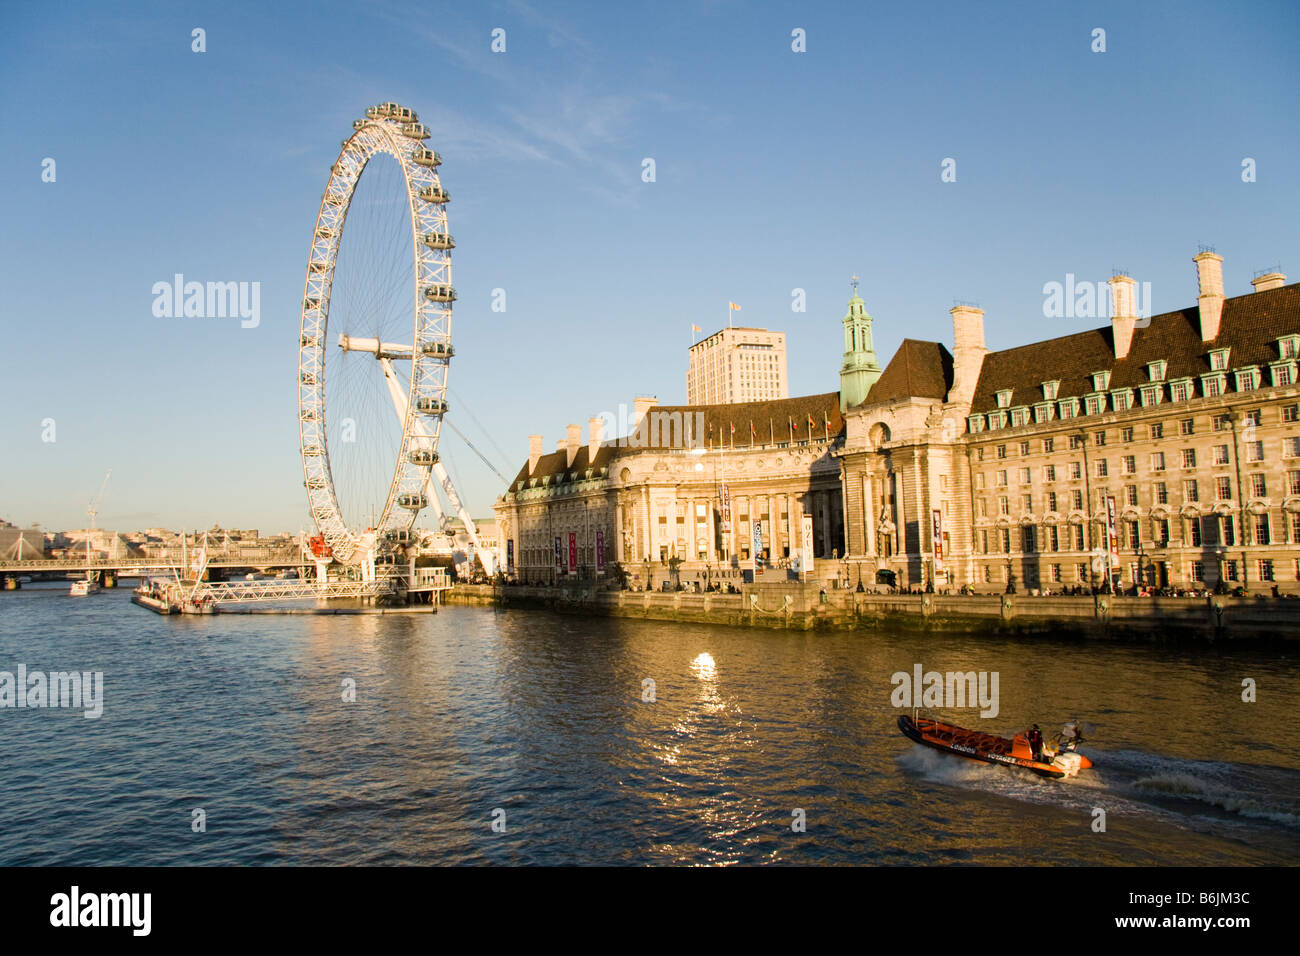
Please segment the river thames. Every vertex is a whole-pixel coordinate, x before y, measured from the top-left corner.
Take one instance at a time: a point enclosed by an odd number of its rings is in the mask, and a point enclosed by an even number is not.
[[[0,794],[0,865],[345,864],[1292,864],[1300,854],[1300,697],[1293,651],[1162,644],[1089,643],[870,632],[817,633],[645,622],[453,606],[435,615],[158,617],[129,603],[129,587],[71,600],[64,585],[33,585],[0,596],[0,671],[103,671],[103,715],[89,720],[77,709],[0,709],[6,784]],[[898,734],[890,675],[918,664],[926,669],[999,672],[999,713],[947,712],[961,724],[1008,734],[1037,721],[1050,736],[1073,715],[1096,725],[1085,747],[1097,766],[1073,781],[1055,781],[927,751]],[[1240,700],[1244,678],[1256,681],[1258,702]],[[1106,832],[1093,832],[1096,807],[1105,811]],[[645,680],[654,680],[655,701],[642,701]],[[347,680],[355,680],[356,702],[343,701]],[[194,832],[195,810],[204,811],[206,831]],[[791,830],[798,809],[807,831]]]

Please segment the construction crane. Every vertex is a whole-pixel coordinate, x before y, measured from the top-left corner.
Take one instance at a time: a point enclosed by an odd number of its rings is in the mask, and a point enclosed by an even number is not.
[[[97,494],[90,502],[87,507],[87,513],[90,518],[90,528],[92,532],[95,528],[95,519],[108,482],[111,475],[111,469],[109,469],[105,476]]]

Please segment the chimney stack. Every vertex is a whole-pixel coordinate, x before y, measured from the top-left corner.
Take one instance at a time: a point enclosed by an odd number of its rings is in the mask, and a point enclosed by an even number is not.
[[[1252,284],[1255,292],[1261,292],[1282,287],[1286,281],[1286,275],[1278,271],[1274,271],[1260,275],[1252,280]]]
[[[599,450],[603,441],[603,418],[599,417],[594,417],[589,420],[588,465],[593,464]]]
[[[634,417],[633,430],[637,429],[650,408],[658,404],[656,397],[650,396],[637,396],[634,400]]]
[[[1224,300],[1222,270],[1222,257],[1206,249],[1193,258],[1197,266],[1199,291],[1198,300],[1202,342],[1212,342],[1219,334],[1221,317]]]
[[[536,468],[537,463],[543,453],[543,436],[539,434],[529,435],[529,465],[528,469],[529,475],[532,475]]]
[[[953,383],[946,400],[951,403],[969,404],[972,400],[982,367],[983,360],[988,351],[985,345],[984,324],[984,311],[976,306],[959,305],[950,309],[954,330],[954,350]]]
[[[581,426],[577,424],[569,424],[566,429],[567,435],[564,443],[566,452],[566,467],[572,467],[574,461],[578,450],[581,444]]]
[[[1111,317],[1115,358],[1122,359],[1126,357],[1130,350],[1137,319],[1134,304],[1137,281],[1128,275],[1118,274],[1108,280],[1111,292]]]

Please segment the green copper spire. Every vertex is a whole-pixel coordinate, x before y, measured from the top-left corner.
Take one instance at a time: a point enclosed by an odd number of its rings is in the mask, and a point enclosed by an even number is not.
[[[853,295],[849,302],[848,312],[843,320],[845,349],[841,375],[840,404],[842,410],[861,403],[866,397],[869,390],[881,375],[881,369],[875,354],[872,333],[872,317],[866,312],[864,300],[857,294],[858,276],[852,276]]]

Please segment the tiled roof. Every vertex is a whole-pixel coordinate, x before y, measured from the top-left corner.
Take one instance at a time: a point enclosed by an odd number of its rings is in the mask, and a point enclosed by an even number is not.
[[[808,440],[809,418],[813,419],[812,436],[816,440],[834,439],[844,431],[844,421],[840,412],[838,391],[814,395],[757,402],[704,405],[651,406],[647,414],[689,417],[693,429],[697,412],[703,413],[703,427],[698,441],[706,447],[711,443],[740,448],[790,440],[792,433],[795,441]],[[594,462],[588,462],[588,446],[585,441],[579,445],[572,466],[567,465],[567,451],[559,450],[542,455],[531,474],[526,460],[510,485],[510,490],[517,490],[520,481],[565,475],[567,480],[584,477],[587,468],[608,469],[615,458],[645,451],[647,447],[633,447],[606,441],[597,451]],[[674,419],[673,430],[663,426],[649,434],[661,441],[650,449],[667,447],[664,442],[679,441]]]
[[[986,354],[972,401],[972,414],[997,409],[996,392],[1011,388],[1010,408],[1044,401],[1041,383],[1059,379],[1058,398],[1082,397],[1093,392],[1092,373],[1105,370],[1111,371],[1108,389],[1137,388],[1150,382],[1147,365],[1162,359],[1167,363],[1164,382],[1210,372],[1208,351],[1229,346],[1229,369],[1260,364],[1267,384],[1267,364],[1279,358],[1275,340],[1285,335],[1300,334],[1300,283],[1231,298],[1224,302],[1219,334],[1213,342],[1201,342],[1199,312],[1195,307],[1152,317],[1148,327],[1135,329],[1128,356],[1115,359],[1111,326]]]
[[[953,360],[951,353],[940,343],[905,338],[879,378],[870,389],[862,405],[873,405],[911,397],[945,400],[952,383]]]

